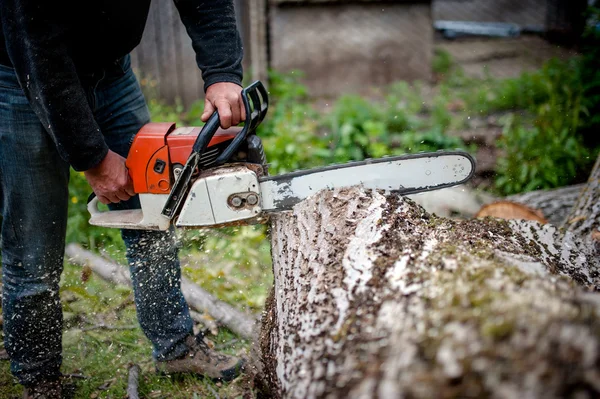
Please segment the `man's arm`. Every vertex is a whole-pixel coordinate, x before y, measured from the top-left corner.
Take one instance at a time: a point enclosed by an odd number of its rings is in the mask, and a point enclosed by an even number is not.
[[[123,158],[109,151],[99,127],[95,120],[66,44],[65,18],[70,14],[64,10],[65,1],[3,0],[0,3],[0,16],[8,54],[22,88],[32,108],[55,143],[60,154],[75,170],[85,171],[89,182],[101,201],[105,202],[126,199],[133,193]]]
[[[242,65],[243,53],[242,42],[236,24],[233,0],[174,0],[182,21],[188,34],[192,40],[192,45],[196,53],[197,63],[202,72],[206,94],[205,101],[205,109],[201,120],[206,121],[214,111],[218,108],[221,125],[224,129],[238,124],[245,119],[245,112],[241,98],[241,85],[243,74]]]

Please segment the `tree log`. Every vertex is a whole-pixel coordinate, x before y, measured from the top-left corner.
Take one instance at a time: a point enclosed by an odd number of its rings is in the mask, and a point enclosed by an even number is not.
[[[254,317],[239,310],[224,302],[219,300],[215,297],[184,277],[182,277],[181,284],[181,288],[185,298],[191,308],[203,313],[208,313],[219,323],[226,326],[231,330],[242,337],[248,339],[252,339],[255,335],[256,321]],[[67,257],[70,262],[83,266],[87,265],[103,279],[112,283],[131,286],[131,279],[128,270],[124,267],[114,262],[105,259],[91,252],[84,249],[79,245],[71,243],[67,245],[65,252]]]
[[[507,200],[519,203],[540,211],[549,222],[557,226],[561,226],[566,220],[569,213],[572,209],[580,194],[585,186],[585,184],[579,184],[568,186],[555,189],[545,190],[539,190],[521,194],[512,195],[505,198]]]
[[[257,382],[267,397],[304,398],[443,398],[468,397],[517,398],[596,397],[600,394],[600,293],[599,260],[576,232],[530,221],[509,221],[491,218],[458,221],[433,216],[408,198],[354,188],[321,192],[294,207],[293,211],[273,216],[271,230],[274,285],[264,313],[258,349],[260,353]]]
[[[587,244],[593,247],[597,255],[600,255],[600,155],[594,166],[587,183],[581,193],[578,199],[565,223],[565,225],[570,232],[583,237]]]
[[[586,184],[578,184],[554,189],[540,190],[517,194],[501,198],[479,190],[475,190],[465,185],[406,196],[412,199],[430,213],[440,216],[447,217],[472,218],[485,206],[500,201],[508,201],[524,205],[541,212],[547,221],[557,226],[563,225]]]

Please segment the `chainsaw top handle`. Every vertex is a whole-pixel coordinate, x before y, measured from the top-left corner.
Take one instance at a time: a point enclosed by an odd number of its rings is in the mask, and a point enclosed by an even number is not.
[[[249,134],[253,134],[266,115],[268,107],[268,96],[264,86],[260,81],[256,81],[243,89],[241,94],[245,110],[246,118],[243,128],[223,151],[215,161],[215,166],[221,165],[227,162],[237,151]],[[202,155],[220,125],[218,111],[215,111],[201,130],[192,148],[192,154]]]
[[[181,205],[184,198],[188,191],[193,173],[198,166],[201,157],[220,125],[219,115],[217,110],[210,117],[199,133],[194,144],[190,155],[185,165],[174,184],[161,213],[170,219],[174,217]],[[246,114],[246,118],[243,128],[223,151],[215,161],[215,167],[226,163],[234,155],[241,145],[250,134],[254,134],[257,127],[265,117],[268,107],[268,97],[266,89],[260,81],[256,81],[242,90],[241,94]]]

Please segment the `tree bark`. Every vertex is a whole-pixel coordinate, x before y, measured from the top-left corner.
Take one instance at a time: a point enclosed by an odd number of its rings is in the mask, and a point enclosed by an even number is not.
[[[571,232],[579,236],[583,237],[587,244],[593,246],[596,254],[600,255],[600,159],[600,155],[594,166],[587,183],[581,193],[578,199],[565,223],[565,227]]]
[[[251,339],[255,337],[256,321],[253,316],[245,313],[216,298],[212,295],[182,276],[181,287],[184,296],[190,307],[202,313],[207,313],[211,316],[219,323],[226,326],[235,333],[246,339]],[[71,243],[67,245],[65,252],[69,261],[83,266],[87,265],[104,280],[117,284],[131,286],[131,280],[128,270],[124,267],[114,262],[105,259],[91,252],[84,249],[79,245]]]
[[[599,258],[576,231],[530,221],[508,221],[490,218],[458,221],[432,215],[408,198],[354,188],[321,192],[297,205],[292,211],[272,217],[271,233],[274,285],[264,313],[259,345],[258,384],[267,397],[304,398],[440,398],[473,397],[515,398],[596,397],[600,394],[600,333]],[[596,203],[581,206],[587,220],[599,218]]]
[[[505,198],[504,199],[522,204],[541,212],[549,223],[560,226],[564,223],[583,189],[586,184],[579,184],[568,186],[555,189],[545,190],[539,190],[521,194],[512,195]]]

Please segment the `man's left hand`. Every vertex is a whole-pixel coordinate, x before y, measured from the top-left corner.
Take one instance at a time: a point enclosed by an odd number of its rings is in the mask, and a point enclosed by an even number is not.
[[[224,82],[216,83],[209,86],[206,91],[204,111],[201,117],[202,122],[206,122],[216,109],[219,113],[220,123],[221,127],[225,129],[236,125],[245,120],[246,116],[241,94],[242,87],[234,83]]]

